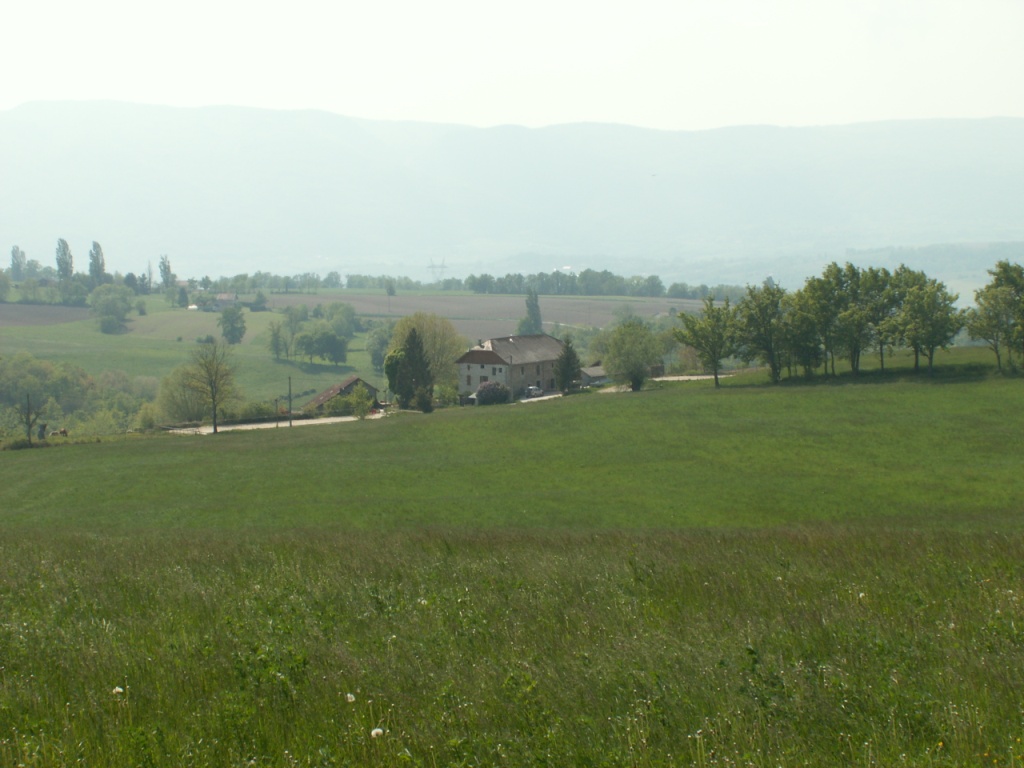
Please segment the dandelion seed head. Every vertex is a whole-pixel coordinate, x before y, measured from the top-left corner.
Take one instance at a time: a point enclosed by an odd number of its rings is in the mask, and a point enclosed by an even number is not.
[[[350,693],[346,693],[346,701],[350,703],[351,703],[355,702],[356,698],[354,694]]]
[[[375,739],[383,736],[384,733],[382,729],[378,727],[379,728],[374,728],[371,732],[371,738]]]
[[[119,686],[115,686],[112,690],[112,694],[116,696],[121,695],[125,692],[123,688]]]

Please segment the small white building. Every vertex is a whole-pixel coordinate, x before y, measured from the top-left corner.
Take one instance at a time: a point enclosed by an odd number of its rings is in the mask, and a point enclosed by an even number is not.
[[[556,388],[554,371],[555,363],[562,353],[564,345],[560,340],[546,334],[519,336],[504,336],[482,341],[457,360],[459,391],[460,396],[473,395],[481,385],[488,381],[498,381],[508,386],[515,396],[520,396],[528,386],[536,386],[543,390],[552,390]]]

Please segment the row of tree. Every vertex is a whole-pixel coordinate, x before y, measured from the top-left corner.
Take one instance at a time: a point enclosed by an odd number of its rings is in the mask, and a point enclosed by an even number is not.
[[[10,267],[6,272],[0,270],[0,300],[6,300],[11,283],[18,285],[20,300],[25,303],[60,303],[72,306],[84,306],[88,304],[90,294],[100,286],[114,284],[128,287],[134,295],[142,295],[150,293],[153,286],[152,268],[148,268],[146,273],[137,276],[131,272],[123,276],[107,272],[103,247],[93,240],[88,256],[88,269],[84,272],[75,272],[74,258],[69,243],[63,238],[59,238],[55,249],[55,267],[44,266],[34,259],[28,259],[24,251],[16,245],[11,248]],[[167,256],[162,256],[160,262],[161,281],[165,290],[171,290],[175,279]]]
[[[70,246],[63,237],[57,241],[55,267],[44,266],[34,259],[28,259],[21,247],[13,246],[6,278],[19,286],[22,300],[28,303],[46,302],[85,305],[87,295],[99,285],[106,283],[124,284],[137,295],[146,295],[155,291],[174,292],[167,300],[178,303],[180,293],[187,290],[187,294],[228,292],[245,295],[263,291],[270,293],[316,293],[320,288],[333,289],[344,286],[351,290],[385,290],[389,296],[401,291],[430,289],[479,293],[520,295],[532,292],[543,295],[658,297],[700,299],[712,294],[720,298],[738,298],[744,289],[739,286],[674,283],[667,288],[657,275],[624,277],[605,270],[584,269],[580,273],[557,271],[525,275],[518,273],[495,276],[488,274],[470,275],[464,279],[451,277],[425,283],[403,276],[347,274],[331,271],[325,277],[309,272],[292,275],[281,275],[260,271],[232,276],[191,278],[179,285],[168,256],[160,256],[158,280],[150,265],[141,273],[111,274],[107,272],[102,246],[92,242],[87,273],[76,273]],[[51,286],[55,287],[55,296],[45,290]]]
[[[924,357],[931,371],[936,351],[947,347],[968,322],[970,314],[956,307],[958,296],[923,272],[901,266],[892,272],[884,268],[861,269],[849,263],[842,267],[832,262],[820,276],[808,278],[803,287],[791,293],[769,281],[760,286],[748,286],[744,297],[734,306],[707,296],[701,315],[681,315],[683,326],[677,333],[678,340],[696,350],[703,365],[717,377],[723,360],[734,355],[748,361],[758,360],[765,365],[773,382],[779,381],[784,370],[810,376],[821,367],[828,374],[835,375],[837,359],[846,360],[854,375],[860,370],[862,354],[873,350],[878,356],[880,368],[884,370],[887,351],[906,349],[913,351],[916,371]]]
[[[285,318],[270,322],[269,329],[268,346],[275,359],[297,357],[319,358],[337,365],[346,362],[349,341],[359,332],[363,330],[363,326],[350,303],[335,302],[325,306],[318,303],[311,312],[305,304],[286,307],[283,312]]]
[[[469,275],[456,290],[465,290],[482,294],[505,294],[518,295],[531,293],[549,295],[610,296],[693,299],[701,299],[713,293],[720,298],[739,296],[744,289],[739,286],[719,285],[712,288],[704,284],[694,286],[683,283],[674,283],[666,289],[662,280],[657,275],[623,277],[606,270],[585,269],[578,273],[558,271],[525,275],[518,273],[509,273],[502,277],[496,277],[489,274]]]

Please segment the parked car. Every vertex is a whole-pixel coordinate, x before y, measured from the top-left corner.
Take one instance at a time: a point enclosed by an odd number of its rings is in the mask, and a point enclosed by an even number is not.
[[[527,397],[537,397],[543,395],[543,391],[540,387],[534,386],[527,386],[526,391]]]

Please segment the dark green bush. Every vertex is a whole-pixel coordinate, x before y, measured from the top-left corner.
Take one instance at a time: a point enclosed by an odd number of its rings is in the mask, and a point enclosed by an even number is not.
[[[476,392],[477,405],[490,405],[510,402],[510,390],[506,385],[498,381],[489,381],[482,384]]]

